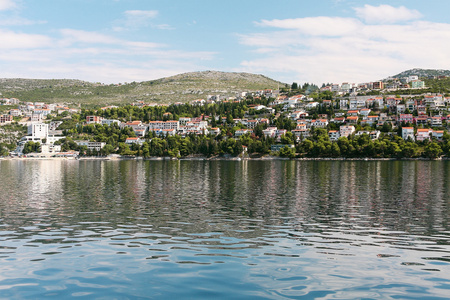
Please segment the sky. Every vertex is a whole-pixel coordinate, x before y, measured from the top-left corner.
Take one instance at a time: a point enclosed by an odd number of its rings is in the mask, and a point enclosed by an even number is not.
[[[116,83],[151,80],[187,72],[210,70],[261,74],[286,83],[358,83],[378,80],[412,68],[450,69],[450,1],[432,0],[391,0],[387,1],[353,0],[238,0],[217,1],[212,0],[0,0],[0,78],[80,79],[93,82]]]

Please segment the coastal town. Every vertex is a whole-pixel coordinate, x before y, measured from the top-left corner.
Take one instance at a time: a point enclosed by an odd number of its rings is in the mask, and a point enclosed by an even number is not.
[[[399,79],[358,84],[350,83],[328,84],[312,90],[310,85],[299,87],[296,83],[277,90],[243,91],[233,97],[212,95],[186,103],[159,104],[137,101],[125,106],[110,106],[93,109],[77,107],[66,104],[49,104],[43,99],[39,102],[29,102],[14,98],[0,98],[1,107],[12,107],[0,115],[1,157],[71,157],[114,156],[129,157],[166,157],[179,158],[196,156],[253,158],[267,155],[291,158],[311,157],[438,158],[449,156],[450,144],[448,129],[450,122],[450,97],[439,93],[421,93],[426,83],[416,75]],[[6,134],[4,129],[15,125],[23,128],[23,133]],[[416,93],[405,93],[412,90]]]

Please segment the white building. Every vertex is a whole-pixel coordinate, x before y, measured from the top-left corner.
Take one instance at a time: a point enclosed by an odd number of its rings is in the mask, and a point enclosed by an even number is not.
[[[340,136],[340,132],[336,130],[330,130],[328,133],[330,140],[331,141],[336,141],[338,140]]]
[[[28,126],[28,131],[27,133],[33,137],[43,139],[47,137],[49,132],[49,125],[44,123],[32,123],[32,124]]]
[[[340,128],[339,132],[341,137],[347,137],[354,133],[355,131],[355,127],[351,125],[349,126],[341,125]]]
[[[79,146],[86,146],[88,150],[93,151],[93,150],[98,151],[99,151],[107,144],[103,142],[99,142],[81,141],[75,141],[75,143]]]
[[[414,133],[414,128],[412,127],[402,127],[402,138],[405,140],[409,138],[412,138],[410,139],[415,140]]]

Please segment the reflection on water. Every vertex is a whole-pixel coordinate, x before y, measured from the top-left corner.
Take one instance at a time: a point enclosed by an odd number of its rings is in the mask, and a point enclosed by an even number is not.
[[[84,297],[89,298],[181,297],[186,298],[398,298],[447,298],[450,290],[449,195],[450,162],[444,161],[240,161],[0,161],[0,298]]]

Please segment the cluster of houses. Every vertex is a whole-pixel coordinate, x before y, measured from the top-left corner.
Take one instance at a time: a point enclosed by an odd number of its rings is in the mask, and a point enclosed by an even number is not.
[[[65,112],[70,114],[78,112],[78,109],[68,107],[64,105],[52,104],[47,104],[43,102],[22,102],[16,98],[0,98],[0,103],[3,105],[16,105],[18,108],[11,109],[8,114],[4,114],[0,115],[0,125],[13,123],[15,117],[19,117],[24,120],[23,123],[26,124],[26,122],[41,122],[45,120],[49,114],[53,113],[57,114],[61,114]]]
[[[62,135],[62,130],[57,130],[58,127],[63,121],[53,121],[49,123],[37,122],[30,123],[27,128],[27,135],[21,138],[16,149],[13,154],[18,155],[22,155],[26,143],[28,142],[41,143],[41,151],[40,156],[74,156],[78,153],[70,152],[67,153],[61,152],[61,145],[54,143],[66,137]],[[101,142],[95,142],[80,140],[74,142],[81,146],[86,146],[88,150],[100,151],[107,143]]]
[[[152,132],[157,136],[172,136],[177,134],[182,136],[186,136],[190,134],[220,134],[220,128],[213,128],[209,127],[207,119],[209,119],[208,117],[186,118],[179,118],[179,120],[157,121],[151,121],[147,124],[144,123],[138,120],[126,122],[121,122],[118,120],[105,119],[98,116],[86,116],[86,124],[105,124],[110,125],[114,123],[118,125],[121,128],[130,127],[137,136],[126,139],[125,144],[133,144],[135,143],[142,144],[147,133]]]
[[[417,89],[421,89],[425,88],[425,81],[419,80],[419,76],[414,75],[402,78],[392,78],[385,83],[384,81],[378,81],[366,83],[351,83],[345,82],[341,84],[330,84],[322,87],[319,91],[329,91],[334,93],[338,95],[342,95],[348,93],[352,93],[360,91],[379,90],[388,90]]]
[[[444,97],[439,94],[431,94],[406,98],[395,96],[376,97],[372,96],[354,96],[338,98],[334,100],[316,100],[304,95],[296,95],[289,97],[272,90],[262,90],[251,93],[255,97],[265,96],[274,99],[268,106],[260,105],[248,105],[249,109],[243,119],[233,119],[234,124],[240,128],[233,133],[236,138],[253,132],[256,126],[263,124],[265,128],[263,132],[264,136],[274,138],[277,142],[287,133],[287,129],[277,129],[266,116],[274,114],[276,119],[281,113],[296,123],[296,128],[291,131],[294,137],[299,141],[309,137],[312,128],[330,128],[329,124],[336,124],[327,132],[331,141],[335,141],[342,137],[353,135],[367,134],[372,139],[377,139],[380,135],[380,131],[375,129],[355,131],[358,126],[375,128],[388,124],[393,127],[402,125],[402,138],[420,141],[431,138],[442,139],[445,130],[439,130],[450,122],[450,115],[445,115],[450,107],[450,97]],[[27,141],[41,142],[42,154],[60,153],[61,147],[54,143],[65,137],[57,129],[61,122],[43,123],[49,114],[75,113],[79,110],[60,105],[37,102],[22,102],[14,98],[9,99],[3,98],[0,103],[6,105],[17,105],[17,108],[11,109],[8,114],[0,115],[0,125],[13,122],[15,117],[21,117],[22,124],[28,125],[28,134],[19,141],[16,153],[21,154]],[[136,135],[127,139],[126,144],[142,144],[150,131],[155,136],[168,136],[179,135],[184,137],[193,134],[219,134],[221,129],[211,127],[211,117],[204,115],[193,118],[183,117],[173,121],[170,112],[163,115],[167,121],[152,121],[145,123],[137,120],[126,122],[91,115],[86,117],[85,124],[116,124],[121,128],[130,127]],[[363,85],[345,84],[325,86],[322,90],[329,90],[338,94],[343,91],[351,91],[355,88],[360,89]],[[190,104],[201,106],[222,101],[232,101],[217,95],[193,101]],[[83,141],[75,141],[78,145],[85,146],[90,150],[100,151],[106,143]],[[420,85],[418,78],[411,76],[403,83],[411,86]],[[371,82],[365,88],[378,89],[383,88],[383,82]],[[237,96],[233,101],[240,101],[249,95],[245,92]],[[226,123],[228,118],[216,116],[216,123]],[[333,115],[317,113],[321,107],[323,111],[333,110]],[[140,107],[148,105],[141,101],[133,104]],[[275,114],[275,106],[282,107],[281,112]],[[109,106],[101,109],[117,108],[117,106]],[[414,129],[414,124],[419,129]]]

